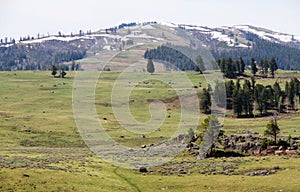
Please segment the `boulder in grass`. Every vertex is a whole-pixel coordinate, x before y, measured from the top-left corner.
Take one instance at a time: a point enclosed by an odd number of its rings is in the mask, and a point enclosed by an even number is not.
[[[140,167],[139,170],[139,172],[144,173],[148,172],[147,168],[145,167]]]
[[[183,169],[179,169],[178,172],[178,174],[185,174],[188,173],[184,170]]]
[[[30,177],[29,174],[25,173],[23,173],[23,177]]]

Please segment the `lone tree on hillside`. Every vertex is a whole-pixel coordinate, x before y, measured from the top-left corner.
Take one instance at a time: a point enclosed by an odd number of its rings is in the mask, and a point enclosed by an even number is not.
[[[208,156],[212,155],[213,150],[215,146],[216,139],[221,135],[221,130],[222,126],[219,121],[217,117],[213,115],[211,115],[204,119],[204,120],[201,124],[205,131],[202,142],[200,147],[199,152],[197,159],[202,159]]]
[[[147,68],[147,72],[151,74],[151,75],[155,72],[155,68],[153,62],[151,58],[148,59]]]
[[[201,55],[198,55],[196,58],[196,62],[195,71],[196,71],[202,74],[206,69],[202,58]]]
[[[57,73],[57,67],[54,65],[52,65],[52,69],[50,70],[52,70],[51,74],[52,76],[53,74],[54,78]]]
[[[274,137],[274,140],[276,144],[277,142],[277,135],[279,134],[280,130],[279,125],[278,127],[277,122],[275,118],[271,120],[270,121],[267,125],[266,127],[268,128],[265,130],[265,135],[269,135]]]

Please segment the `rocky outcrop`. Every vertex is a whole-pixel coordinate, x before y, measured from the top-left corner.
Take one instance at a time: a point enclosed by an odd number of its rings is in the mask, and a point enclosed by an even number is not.
[[[259,137],[259,135],[255,132],[244,130],[242,135],[229,135],[231,136],[223,135],[218,138],[218,142],[214,145],[216,146],[213,150],[221,150],[225,151],[228,156],[230,151],[244,155],[291,155],[289,156],[296,155],[300,155],[300,148],[299,146],[300,142],[300,138],[296,137],[292,137],[289,142],[283,140],[279,140],[276,146],[271,144],[273,143],[266,139],[268,138]],[[188,152],[192,155],[199,154],[199,145],[195,144],[198,143],[194,141],[188,144],[187,147]]]

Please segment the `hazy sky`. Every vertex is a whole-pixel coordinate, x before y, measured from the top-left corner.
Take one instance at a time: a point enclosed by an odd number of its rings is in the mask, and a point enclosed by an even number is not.
[[[13,37],[17,38],[27,35],[36,36],[38,33],[43,34],[56,34],[60,31],[65,34],[75,33],[80,29],[85,31],[90,29],[93,31],[103,28],[117,25],[123,22],[156,21],[165,21],[177,23],[193,24],[207,26],[228,26],[236,24],[248,24],[268,28],[277,31],[300,35],[300,1],[296,0],[249,0],[245,1],[239,0],[143,0],[74,0],[0,0],[0,38],[6,37]]]

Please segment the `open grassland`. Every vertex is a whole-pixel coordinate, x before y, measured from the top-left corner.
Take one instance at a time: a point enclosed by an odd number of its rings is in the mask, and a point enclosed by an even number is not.
[[[300,158],[277,156],[207,159],[200,161],[195,161],[195,157],[182,153],[168,165],[150,168],[150,172],[143,174],[138,171],[114,167],[89,151],[77,130],[72,111],[72,86],[75,73],[69,72],[66,79],[53,78],[49,72],[0,72],[0,191],[299,191],[300,165]],[[165,140],[170,137],[177,128],[180,116],[180,104],[171,83],[166,83],[156,80],[149,80],[164,75],[164,73],[158,73],[141,82],[133,88],[130,95],[129,104],[132,114],[136,120],[144,122],[150,119],[148,104],[154,100],[159,99],[165,103],[168,115],[160,130],[157,130],[143,138],[138,134],[132,133],[122,128],[116,119],[111,108],[111,93],[114,83],[120,74],[113,72],[106,72],[101,74],[97,85],[95,102],[100,121],[109,135],[118,142],[131,147],[138,147]],[[225,134],[242,134],[243,130],[249,130],[257,132],[262,135],[267,123],[271,117],[261,117],[253,119],[234,118],[229,111],[224,122],[224,128]],[[294,113],[280,115],[278,123],[281,130],[280,137],[295,136],[300,136],[300,114]],[[193,89],[200,93],[206,85],[204,77],[194,72],[187,72],[186,74],[194,85],[201,83],[202,87],[196,89],[191,87],[182,94],[188,94]],[[192,166],[187,174],[167,174],[163,171],[177,165],[182,166]],[[244,176],[249,171],[266,169],[270,170],[276,168],[276,173],[266,176]],[[285,80],[294,75],[299,77],[298,73],[281,71],[277,75],[281,80],[283,86]],[[229,175],[219,174],[213,175],[212,172],[224,169],[225,166],[233,166],[234,171]],[[256,83],[273,84],[274,79],[258,79]],[[125,86],[133,86],[127,81]],[[200,121],[206,116],[201,114]]]
[[[0,154],[1,160],[0,179],[0,191],[107,191],[182,191],[182,190],[195,192],[202,191],[273,191],[288,191],[295,192],[299,190],[300,164],[299,158],[275,157],[277,156],[233,158],[207,159],[199,162],[192,172],[184,175],[175,173],[171,175],[161,174],[161,168],[152,168],[150,173],[140,173],[136,170],[132,170],[115,167],[101,160],[86,149],[71,149],[43,148],[17,149],[11,148],[9,149],[1,149]],[[211,169],[218,170],[231,165],[235,166],[235,171],[230,175],[225,175],[206,173],[202,173],[203,170]],[[275,166],[277,170],[276,173],[266,176],[245,176],[244,174],[250,171],[265,169],[274,169]],[[179,164],[183,165],[189,162],[195,162],[195,160],[182,156],[173,161],[174,164]]]
[[[0,79],[1,83],[0,92],[0,119],[1,133],[0,145],[3,147],[30,146],[64,147],[71,146],[76,147],[80,147],[84,146],[78,133],[72,114],[72,93],[73,73],[68,73],[69,78],[62,79],[54,78],[47,73],[43,72],[1,72]]]

